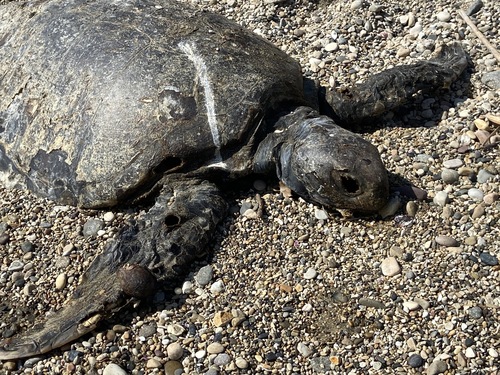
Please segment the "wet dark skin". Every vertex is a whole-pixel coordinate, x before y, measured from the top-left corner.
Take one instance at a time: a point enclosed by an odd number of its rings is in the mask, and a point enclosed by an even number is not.
[[[466,54],[458,43],[443,47],[432,59],[383,71],[344,93],[318,91],[313,99],[306,92],[298,64],[266,41],[219,16],[194,10],[181,3],[165,2],[160,10],[151,0],[132,0],[119,7],[105,0],[52,0],[0,6],[0,72],[0,118],[4,129],[0,139],[0,179],[5,186],[27,189],[61,203],[96,208],[118,205],[146,195],[155,201],[137,222],[126,227],[93,262],[67,305],[36,327],[0,342],[0,361],[43,354],[75,340],[96,328],[98,323],[132,301],[152,295],[160,288],[170,289],[181,283],[184,272],[207,246],[219,222],[225,217],[228,205],[217,184],[223,174],[226,187],[231,180],[253,173],[275,175],[298,195],[325,208],[375,214],[388,202],[389,188],[387,173],[375,146],[347,129],[403,104],[417,92],[449,88],[467,66]],[[91,34],[79,33],[88,27],[95,31]],[[327,116],[318,111],[326,108]]]

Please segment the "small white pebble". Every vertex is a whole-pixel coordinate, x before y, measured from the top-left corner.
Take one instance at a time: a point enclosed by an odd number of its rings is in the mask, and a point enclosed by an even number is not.
[[[65,288],[67,283],[67,275],[64,273],[62,273],[58,275],[55,282],[55,286],[57,290],[61,290]]]
[[[381,264],[381,270],[383,275],[386,276],[394,276],[400,273],[401,272],[401,268],[396,258],[394,257],[389,257],[385,259],[384,259]]]

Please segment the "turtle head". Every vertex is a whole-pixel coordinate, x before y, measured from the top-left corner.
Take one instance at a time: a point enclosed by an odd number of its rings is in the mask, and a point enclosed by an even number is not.
[[[377,149],[370,143],[358,135],[336,125],[333,120],[325,116],[319,116],[315,111],[310,111],[298,117],[294,112],[292,120],[274,147],[273,156],[278,176],[287,186],[301,196],[329,208],[346,209],[358,212],[369,213],[376,212],[387,203],[389,192],[388,176]]]

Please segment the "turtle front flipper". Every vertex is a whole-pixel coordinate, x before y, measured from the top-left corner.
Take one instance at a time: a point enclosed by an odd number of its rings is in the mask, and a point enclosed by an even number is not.
[[[407,102],[416,92],[431,92],[438,89],[447,88],[461,75],[468,65],[467,56],[459,42],[442,46],[437,56],[427,61],[423,61],[410,65],[397,66],[372,76],[365,81],[344,92],[326,92],[326,100],[333,110],[334,115],[343,126],[348,127],[353,124],[358,123],[398,107]]]
[[[115,312],[134,299],[150,296],[158,285],[172,288],[184,271],[203,250],[211,238],[217,224],[224,217],[227,207],[225,200],[220,196],[218,188],[205,181],[190,179],[177,179],[169,177],[163,180],[163,187],[154,204],[140,221],[122,230],[117,240],[111,243],[102,254],[97,257],[82,278],[82,282],[67,305],[47,319],[41,326],[37,326],[22,335],[0,342],[0,360],[8,360],[42,354],[68,343],[93,330],[99,321]]]

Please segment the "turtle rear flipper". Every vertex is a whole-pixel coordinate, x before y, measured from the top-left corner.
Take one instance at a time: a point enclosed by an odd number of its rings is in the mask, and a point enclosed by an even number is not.
[[[7,360],[43,354],[72,341],[95,329],[99,321],[109,316],[135,299],[147,297],[153,293],[159,283],[171,288],[183,272],[207,245],[219,221],[224,217],[227,205],[213,184],[195,179],[177,179],[171,177],[163,179],[164,185],[154,205],[144,216],[144,220],[123,230],[120,234],[118,240],[110,244],[102,254],[97,257],[82,278],[82,282],[66,306],[49,317],[46,321],[23,334],[0,342],[0,360]]]
[[[467,56],[460,43],[454,43],[442,47],[437,56],[427,61],[422,61],[414,64],[397,66],[372,76],[362,83],[355,86],[344,92],[326,92],[326,100],[331,107],[335,116],[342,125],[348,128],[352,125],[382,114],[404,104],[417,92],[431,92],[438,89],[447,88],[458,78],[468,65]]]

